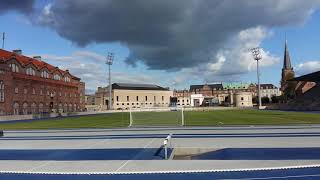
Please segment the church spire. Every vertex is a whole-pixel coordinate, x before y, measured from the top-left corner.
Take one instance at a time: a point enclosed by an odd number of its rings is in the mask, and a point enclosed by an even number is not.
[[[285,45],[284,60],[283,69],[287,70],[291,70],[293,69],[291,65],[291,62],[288,48],[287,44],[287,40],[285,41]]]

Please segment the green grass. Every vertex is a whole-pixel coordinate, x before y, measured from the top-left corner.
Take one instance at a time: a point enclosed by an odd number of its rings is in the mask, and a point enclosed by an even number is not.
[[[301,124],[320,124],[320,114],[314,114],[295,112],[265,111],[253,110],[217,110],[213,111],[185,111],[185,122],[187,126],[210,126],[233,125],[278,125]],[[74,117],[63,118],[59,119],[43,120],[27,122],[5,123],[0,123],[0,129],[4,130],[23,129],[44,129],[67,128],[110,128],[127,127],[129,123],[129,112],[120,112],[118,113],[106,114],[90,116]],[[142,126],[163,125],[180,125],[181,111],[176,112],[137,112],[133,113],[134,125]]]

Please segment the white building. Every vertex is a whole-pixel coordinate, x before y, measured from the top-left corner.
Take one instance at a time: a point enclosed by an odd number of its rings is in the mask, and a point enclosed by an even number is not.
[[[281,93],[278,87],[277,87],[272,84],[261,84],[260,87],[261,97],[268,97],[271,101],[271,97],[276,96],[280,96],[281,94]]]
[[[190,105],[194,107],[196,106],[197,107],[201,105],[202,105],[204,98],[205,97],[201,94],[192,94],[191,97],[191,101]]]
[[[250,92],[238,92],[230,96],[233,96],[233,99],[235,107],[253,107],[252,98],[252,93]]]

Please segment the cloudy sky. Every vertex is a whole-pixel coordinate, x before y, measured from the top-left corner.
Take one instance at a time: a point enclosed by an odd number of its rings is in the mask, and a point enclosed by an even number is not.
[[[107,82],[107,67],[105,63],[107,53],[112,51],[115,55],[115,61],[112,67],[113,82],[142,83],[152,83],[178,89],[188,88],[190,84],[222,82],[241,82],[245,83],[256,82],[255,64],[248,49],[258,46],[262,48],[261,77],[263,83],[279,84],[282,65],[285,38],[287,39],[293,65],[298,75],[320,70],[320,53],[319,49],[320,35],[320,0],[261,0],[257,1],[249,0],[134,0],[127,1],[113,0],[23,0],[2,0],[0,6],[0,32],[6,32],[5,50],[22,49],[24,55],[40,55],[48,62],[56,66],[66,69],[86,82],[87,93],[93,92],[97,86],[105,86]]]

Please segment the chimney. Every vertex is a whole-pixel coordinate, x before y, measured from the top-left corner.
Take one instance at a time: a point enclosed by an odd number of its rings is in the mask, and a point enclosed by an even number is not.
[[[20,49],[15,49],[17,50],[13,50],[13,53],[20,55],[22,55],[22,50]]]
[[[33,56],[34,59],[41,61],[42,60],[41,56]]]

